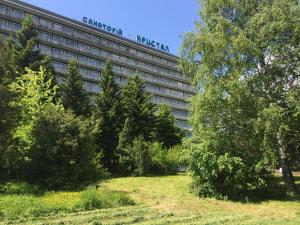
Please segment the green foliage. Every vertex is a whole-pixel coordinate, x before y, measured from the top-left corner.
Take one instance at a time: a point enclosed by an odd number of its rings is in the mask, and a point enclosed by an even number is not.
[[[98,152],[103,152],[103,160],[104,166],[108,168],[110,171],[114,170],[117,164],[116,153],[117,147],[119,140],[119,132],[121,131],[123,124],[123,109],[121,101],[121,96],[120,89],[114,78],[112,70],[112,66],[111,62],[107,62],[104,69],[101,73],[100,80],[100,89],[101,91],[98,95],[96,101],[96,107],[94,117],[96,118],[97,124],[95,138]]]
[[[0,66],[4,72],[3,82],[8,84],[14,81],[16,77],[23,75],[26,71],[25,70],[26,67],[30,68],[31,70],[38,71],[41,65],[46,68],[48,79],[52,78],[53,71],[53,67],[51,66],[51,62],[50,58],[42,55],[39,50],[34,49],[36,44],[38,43],[37,38],[37,30],[35,27],[31,16],[27,15],[23,21],[21,30],[17,31],[16,36],[16,41],[13,41],[12,38],[7,39],[4,44],[5,48],[5,54],[6,58],[2,61]],[[54,86],[54,79],[53,84]]]
[[[132,146],[129,147],[129,154],[133,160],[134,164],[134,170],[133,172],[138,175],[141,176],[145,175],[148,171],[150,162],[149,149],[149,144],[144,140],[143,136],[139,136],[135,138],[132,143]]]
[[[162,143],[164,148],[169,148],[178,144],[180,144],[183,137],[183,133],[175,124],[175,119],[170,108],[166,105],[161,105],[158,107],[158,111],[156,117],[155,137],[155,141]]]
[[[122,91],[124,110],[125,117],[128,118],[127,131],[128,129],[128,144],[132,143],[133,140],[140,135],[144,137],[146,141],[151,141],[153,138],[153,133],[155,126],[155,120],[156,122],[154,111],[155,113],[155,105],[151,101],[151,96],[146,93],[144,83],[137,75],[133,75],[135,76],[130,77],[127,82],[125,86],[123,87]]]
[[[161,175],[172,174],[176,173],[177,169],[180,164],[180,152],[178,148],[169,149],[165,149],[161,143],[157,142],[153,142],[153,143],[145,141],[143,137],[139,136],[140,137],[135,138],[132,144],[128,145],[124,148],[120,157],[120,166],[124,175],[131,174],[141,176],[149,174],[156,174]]]
[[[88,94],[85,90],[83,86],[82,75],[81,77],[80,71],[80,67],[76,60],[71,60],[70,62],[69,60],[67,75],[64,83],[61,88],[62,94],[61,93],[62,104],[64,105],[65,109],[67,109],[71,110],[74,114],[78,116],[82,115],[83,116],[87,116],[91,114],[90,100]]]
[[[179,158],[180,151],[176,148],[168,149],[164,148],[162,144],[158,142],[154,142],[149,145],[150,164],[149,169],[149,173],[152,174],[157,174],[161,175],[172,174],[176,173],[179,166],[180,165]]]
[[[15,147],[15,156],[18,160],[15,161],[15,169],[20,177],[27,180],[31,183],[52,189],[70,189],[90,183],[96,180],[103,172],[101,167],[99,155],[96,155],[92,137],[89,133],[91,129],[91,121],[85,120],[79,117],[75,117],[70,111],[65,111],[62,105],[58,103],[54,105],[53,100],[56,94],[57,86],[52,87],[52,81],[45,78],[46,74],[44,68],[39,72],[35,72],[28,69],[26,74],[18,78],[17,81],[11,84],[11,90],[19,95],[19,99],[13,103],[21,108],[20,121],[14,134],[16,142]]]
[[[80,203],[81,207],[85,210],[90,210],[94,209],[107,208],[117,206],[134,205],[134,201],[130,197],[125,194],[121,192],[103,191],[98,191],[93,187],[89,188],[83,192],[82,192],[80,197],[81,199]]]
[[[30,183],[23,182],[17,181],[19,182],[8,182],[0,186],[0,194],[11,195],[35,195],[42,194],[43,192],[43,190],[42,190],[37,186],[29,184]]]
[[[14,97],[13,97],[11,92],[5,87],[0,85],[0,116],[1,114],[0,121],[0,183],[5,178],[6,178],[9,173],[8,151],[9,145],[11,144],[12,138],[12,132],[16,124],[16,120],[15,117],[16,113],[16,109],[10,104]]]
[[[17,189],[17,191],[11,188],[9,189],[17,194],[12,193],[9,195],[2,193],[0,200],[0,221],[3,222],[14,221],[10,223],[14,223],[17,221],[23,224],[26,219],[31,220],[34,218],[57,215],[61,215],[65,213],[78,212],[92,209],[105,208],[109,208],[128,205],[135,205],[134,200],[124,193],[107,190],[97,190],[90,188],[82,192],[49,192],[38,195],[33,195],[33,193],[29,191],[30,185],[24,183],[19,185],[18,183],[9,185]]]
[[[10,58],[11,51],[11,47],[12,43],[13,43],[11,38],[7,39],[4,39],[4,37],[0,36],[0,73],[0,84],[2,85],[6,83],[6,75],[8,67],[8,63]]]
[[[271,179],[270,173],[261,162],[254,166],[253,167],[252,162],[248,162],[239,157],[233,156],[230,153],[218,154],[206,146],[208,145],[204,144],[192,144],[190,147],[190,163],[189,168],[193,177],[192,190],[198,195],[202,197],[214,197],[224,199],[233,199],[238,200],[256,199],[260,198],[265,194],[269,187]]]
[[[191,114],[191,122],[193,126],[193,141],[201,145],[204,152],[209,152],[218,159],[228,153],[230,157],[238,158],[249,171],[254,171],[257,165],[273,167],[279,164],[283,167],[285,181],[288,191],[295,194],[296,190],[290,165],[299,162],[290,157],[299,151],[297,138],[299,131],[299,126],[294,126],[299,120],[295,98],[290,102],[290,96],[295,96],[299,89],[299,55],[300,26],[298,22],[300,15],[300,8],[296,1],[290,0],[254,1],[240,1],[202,0],[201,15],[204,22],[196,24],[196,30],[186,35],[182,50],[182,68],[192,76],[195,85],[199,90],[199,94],[192,99]],[[239,162],[235,160],[224,160],[228,164]],[[195,170],[195,176],[201,176],[201,170]],[[260,179],[267,179],[259,173]]]
[[[84,120],[76,117],[70,112],[54,106],[48,106],[38,117],[33,126],[32,133],[32,142],[29,154],[30,162],[28,166],[29,170],[27,178],[30,182],[51,189],[72,189],[83,186],[96,181],[100,176],[105,174],[100,163],[100,156],[95,154],[95,147],[93,143],[93,139],[89,132],[92,125],[91,121]]]
[[[49,104],[51,105],[54,100],[57,90],[57,86],[52,87],[52,79],[47,80],[46,73],[45,69],[41,68],[39,72],[35,72],[29,69],[27,69],[25,74],[17,78],[10,86],[11,91],[19,97],[12,103],[14,107],[18,107],[20,110],[20,118],[15,132],[14,133],[14,138],[20,140],[22,143],[24,152],[30,146],[31,140],[30,134],[31,134],[33,124],[38,116],[43,112],[44,106]]]
[[[20,179],[24,170],[24,167],[28,160],[27,155],[32,143],[32,132],[33,126],[38,116],[43,112],[45,105],[52,104],[56,93],[57,87],[52,85],[52,80],[47,80],[46,76],[46,72],[42,67],[39,72],[35,72],[27,68],[27,73],[19,77],[14,82],[10,84],[9,88],[12,94],[16,96],[11,102],[11,106],[18,109],[18,113],[16,115],[17,123],[12,133],[12,144],[6,149],[8,153],[6,159],[9,165],[12,178]]]

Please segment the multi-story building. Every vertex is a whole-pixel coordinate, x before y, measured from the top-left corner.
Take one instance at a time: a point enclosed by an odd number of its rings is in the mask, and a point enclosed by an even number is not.
[[[61,82],[66,72],[67,64],[70,59],[76,59],[80,65],[85,87],[89,92],[96,93],[100,91],[98,83],[99,81],[99,74],[105,63],[108,59],[112,61],[115,78],[120,85],[124,85],[128,77],[138,71],[139,76],[145,81],[146,91],[152,95],[153,102],[166,104],[170,106],[176,119],[177,125],[185,130],[190,130],[189,126],[187,122],[188,110],[188,98],[195,93],[191,86],[189,78],[178,71],[178,66],[179,58],[176,56],[163,51],[169,49],[156,42],[138,36],[140,42],[145,42],[147,45],[122,37],[122,30],[116,29],[84,17],[82,22],[74,20],[23,2],[18,0],[0,0],[0,34],[6,36],[14,33],[21,28],[21,24],[26,14],[32,15],[33,20],[38,30],[38,35],[39,43],[36,47],[43,53],[51,56],[55,70],[57,79]],[[160,49],[154,48],[157,45]]]

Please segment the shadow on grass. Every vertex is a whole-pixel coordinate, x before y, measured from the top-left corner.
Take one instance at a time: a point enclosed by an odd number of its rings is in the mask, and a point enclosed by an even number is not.
[[[276,189],[272,192],[273,196],[269,199],[272,200],[284,201],[295,202],[299,202],[300,204],[300,175],[298,175],[294,176],[295,181],[298,192],[297,196],[291,197],[293,196],[287,196],[286,194],[286,190],[282,175],[278,176],[278,175],[274,177],[277,184],[278,184]]]
[[[289,202],[295,202],[300,203],[300,175],[295,175],[294,177],[298,192],[299,193],[295,196],[288,196],[286,193],[286,188],[283,179],[282,175],[275,175],[274,178],[274,186],[270,188],[272,189],[267,193],[263,196],[259,196],[253,199],[247,200],[248,201],[239,200],[235,200],[229,199],[229,201],[235,202],[246,203],[244,204],[249,203],[260,204],[264,202],[272,201]]]

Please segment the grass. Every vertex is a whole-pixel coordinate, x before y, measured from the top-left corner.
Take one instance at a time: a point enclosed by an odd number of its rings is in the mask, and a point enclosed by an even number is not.
[[[188,192],[188,185],[191,181],[190,176],[183,174],[173,176],[112,178],[102,181],[99,190],[89,193],[90,189],[83,194],[78,192],[70,192],[49,193],[42,196],[24,195],[2,196],[0,200],[0,212],[4,213],[10,209],[18,208],[20,209],[15,211],[15,215],[21,214],[21,216],[15,216],[8,218],[2,218],[2,224],[81,224],[143,224],[147,225],[152,224],[264,224],[300,224],[300,198],[285,198],[274,200],[268,200],[257,203],[246,203],[227,201],[223,201],[212,199],[200,199]],[[40,207],[39,212],[21,212],[21,208],[25,210],[28,205],[33,205],[33,208]],[[97,205],[97,198],[100,198],[104,205]],[[298,186],[300,186],[300,175],[297,179]],[[47,207],[54,209],[49,213]],[[132,198],[135,201],[136,205],[132,205]],[[86,207],[82,202],[87,201]],[[120,199],[111,201],[108,199]],[[112,208],[102,208],[108,206]],[[99,207],[103,209],[94,209]]]
[[[95,209],[107,208],[128,205],[133,205],[134,201],[128,196],[125,193],[107,190],[97,190],[91,187],[86,190],[81,192],[48,192],[44,194],[35,195],[31,194],[4,194],[0,195],[0,221],[4,222],[22,220],[31,220],[38,217],[56,215]]]

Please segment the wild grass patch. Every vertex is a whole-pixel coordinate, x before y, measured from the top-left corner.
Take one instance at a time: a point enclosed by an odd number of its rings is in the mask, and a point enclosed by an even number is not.
[[[6,193],[2,193],[0,196],[0,220],[14,220],[52,215],[63,213],[77,212],[87,210],[95,209],[117,207],[115,206],[134,205],[134,200],[125,194],[126,193],[107,190],[97,190],[94,188],[90,187],[81,192],[48,192],[41,194],[40,192],[38,195],[32,194],[30,190],[24,191],[20,191],[20,187],[15,187],[16,191],[12,191],[12,189]]]

